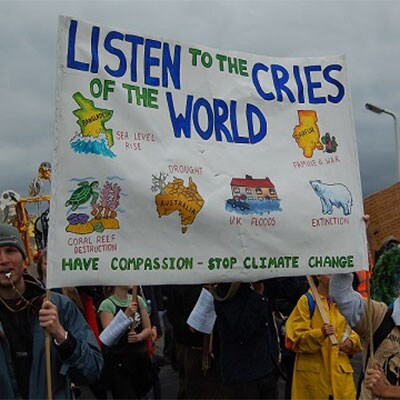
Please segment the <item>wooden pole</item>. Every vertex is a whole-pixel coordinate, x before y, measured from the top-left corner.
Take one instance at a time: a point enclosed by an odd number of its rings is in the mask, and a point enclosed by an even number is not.
[[[367,306],[366,304],[367,312],[367,323],[369,334],[369,345],[370,359],[373,360],[374,356],[374,346],[373,339],[372,318],[372,314],[371,293],[370,283],[371,271],[371,264],[370,267],[366,277],[367,300]]]
[[[369,222],[369,215],[367,219],[364,218],[366,225],[367,246],[368,252],[368,272],[366,278],[367,300],[367,323],[369,334],[369,343],[370,359],[373,360],[374,356],[373,332],[372,325],[372,314],[371,293],[370,280],[372,275],[373,268],[375,264],[375,259],[374,255],[372,251],[372,247],[371,245],[373,237],[370,227]]]
[[[322,319],[325,324],[330,324],[329,316],[327,314],[322,303],[319,293],[311,276],[307,276],[307,279],[312,292],[313,296],[315,300],[319,311],[321,315]],[[332,345],[334,346],[338,344],[336,337],[333,333],[332,335],[329,335],[330,340]]]
[[[47,396],[48,400],[52,400],[52,381],[51,360],[51,347],[50,336],[49,332],[45,329],[45,348],[46,370],[47,392]],[[50,300],[50,290],[46,290],[46,300]]]
[[[133,286],[132,289],[132,302],[136,301],[137,297],[137,286]],[[130,329],[131,332],[134,332],[136,327],[135,328],[134,323],[132,323]],[[138,311],[139,309],[139,302],[138,304]]]
[[[209,351],[210,355],[212,353],[213,349],[213,329],[210,334],[209,347],[208,351]],[[211,294],[212,284],[208,284],[207,287],[208,290]]]

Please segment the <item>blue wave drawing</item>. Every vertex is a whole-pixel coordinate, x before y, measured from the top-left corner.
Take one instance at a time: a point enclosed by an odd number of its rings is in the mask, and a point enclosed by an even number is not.
[[[232,203],[227,201],[225,204],[225,209],[226,211],[238,213],[243,215],[254,214],[262,215],[263,214],[273,212],[282,211],[280,204],[280,199],[265,199],[263,200],[246,200],[243,202],[247,205],[241,209],[239,205],[235,206],[236,207],[232,206]]]
[[[71,140],[71,148],[77,153],[91,154],[95,154],[105,156],[111,158],[117,157],[108,147],[106,139],[103,138],[97,139],[88,138],[82,139],[80,137],[76,137]]]
[[[90,180],[94,180],[97,178],[93,177],[85,177],[83,178],[71,178],[70,181],[73,182],[81,182]]]

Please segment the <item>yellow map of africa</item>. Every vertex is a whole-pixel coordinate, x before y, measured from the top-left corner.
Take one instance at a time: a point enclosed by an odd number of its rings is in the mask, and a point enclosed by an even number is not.
[[[303,155],[308,158],[312,158],[314,149],[323,150],[324,147],[320,140],[320,134],[319,129],[317,123],[318,120],[316,111],[308,110],[298,110],[298,117],[300,124],[295,126],[294,131],[292,136],[296,141],[298,145],[303,151]]]
[[[184,234],[187,230],[187,225],[191,225],[204,204],[204,200],[197,191],[197,186],[190,176],[188,187],[185,187],[183,179],[174,178],[172,182],[168,183],[163,192],[155,196],[155,200],[159,217],[166,216],[174,212],[178,212],[181,218],[182,232]]]

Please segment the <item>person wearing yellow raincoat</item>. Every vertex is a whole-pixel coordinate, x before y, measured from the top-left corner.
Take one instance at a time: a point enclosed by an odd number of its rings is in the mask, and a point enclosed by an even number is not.
[[[353,374],[353,370],[349,356],[362,350],[359,336],[349,328],[344,318],[340,313],[335,303],[331,302],[329,298],[329,287],[330,275],[317,275],[319,293],[325,310],[329,318],[330,324],[325,324],[317,307],[312,311],[306,294],[301,297],[286,323],[286,332],[287,346],[297,353],[294,368],[291,398],[300,400],[309,399],[327,400],[352,399],[356,399],[356,391]],[[339,344],[333,347],[328,337],[333,332]]]

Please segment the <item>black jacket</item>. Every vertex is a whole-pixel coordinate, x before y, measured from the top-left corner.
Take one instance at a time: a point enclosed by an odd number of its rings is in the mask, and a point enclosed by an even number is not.
[[[248,283],[242,283],[235,296],[230,300],[220,302],[214,299],[217,318],[216,323],[220,341],[220,362],[223,384],[231,384],[246,383],[263,377],[276,371],[279,349],[272,317],[272,311],[267,297],[254,292]],[[230,284],[218,284],[217,292],[221,297],[228,289]]]
[[[203,285],[170,285],[168,291],[167,316],[173,327],[175,339],[177,343],[200,348],[203,344],[203,334],[199,332],[191,332],[186,322],[196,303],[200,295]]]

